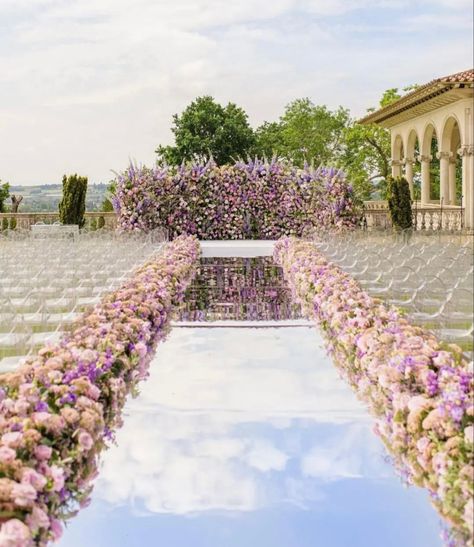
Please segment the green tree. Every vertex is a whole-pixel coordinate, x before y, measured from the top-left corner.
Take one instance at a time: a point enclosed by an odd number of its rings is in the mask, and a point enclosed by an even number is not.
[[[408,181],[404,178],[397,178],[387,177],[388,199],[388,204],[393,225],[395,229],[399,231],[404,230],[412,229],[412,214],[410,193]]]
[[[419,84],[412,84],[402,88],[401,93],[398,88],[391,88],[386,90],[383,94],[379,102],[379,106],[382,108],[387,106],[395,102],[400,99],[403,95],[403,93],[407,93],[411,91],[416,90],[419,86]]]
[[[1,179],[0,181],[0,213],[6,212],[5,211],[5,201],[8,199],[9,195],[9,190],[10,186],[8,182],[2,184]]]
[[[85,221],[84,212],[85,214],[85,204],[88,180],[87,177],[82,177],[76,174],[68,176],[64,175],[62,180],[63,192],[62,199],[59,204],[59,214],[61,223],[66,224],[77,224],[81,229],[84,225]]]
[[[385,107],[395,102],[401,98],[398,88],[390,88],[385,91],[382,96],[379,103],[380,107]]]
[[[334,163],[334,159],[340,154],[343,144],[343,131],[350,121],[348,110],[341,107],[334,111],[329,110],[326,106],[316,105],[308,98],[295,100],[287,105],[278,123],[270,123],[266,122],[256,130],[256,154],[268,156],[275,155],[287,158],[300,167],[306,162],[317,165]]]
[[[108,186],[106,195],[101,205],[101,211],[106,212],[112,212],[114,211],[111,199],[115,194],[116,190],[116,182],[117,181],[114,180],[110,181]],[[104,217],[99,217],[102,218]]]
[[[353,184],[359,197],[368,201],[373,195],[376,188],[382,198],[386,198],[387,190],[386,182],[390,172],[391,147],[389,130],[375,124],[363,125],[354,121],[344,130],[344,150],[339,159],[338,165],[344,170]],[[379,107],[385,107],[400,99],[402,95],[397,88],[390,88],[384,92],[379,102]],[[410,92],[419,86],[415,84],[403,88],[401,92]],[[367,112],[373,112],[375,108],[370,108]]]
[[[172,131],[175,138],[175,146],[159,146],[156,151],[159,162],[175,165],[198,158],[207,158],[211,156],[218,165],[222,165],[240,157],[245,157],[253,151],[255,140],[254,133],[248,122],[248,117],[244,110],[232,103],[228,103],[225,107],[219,104],[210,96],[196,98],[180,115],[174,114]]]
[[[283,154],[285,147],[281,122],[265,122],[255,130],[255,147],[254,151],[257,156],[262,157],[270,158],[274,156]]]
[[[372,196],[375,181],[384,180],[390,175],[390,157],[391,151],[389,131],[375,124],[365,125],[354,122],[345,129],[343,137],[344,141],[344,150],[340,156],[338,164],[345,172],[348,178],[352,182],[359,197],[364,200],[369,200]]]

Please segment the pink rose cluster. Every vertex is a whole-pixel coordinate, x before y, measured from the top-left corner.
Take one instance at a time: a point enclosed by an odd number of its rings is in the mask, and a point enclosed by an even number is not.
[[[105,296],[99,304],[84,315],[62,339],[58,344],[45,347],[15,372],[0,376],[0,545],[15,547],[43,545],[60,537],[62,528],[61,522],[87,503],[92,481],[97,474],[98,458],[101,451],[113,437],[113,431],[121,425],[121,411],[127,395],[146,374],[155,346],[166,335],[171,311],[180,303],[198,264],[200,248],[196,238],[182,236],[168,244],[162,252],[137,269],[133,277],[119,289]]]
[[[116,192],[113,200],[114,208],[118,216],[118,225],[121,230],[146,232],[158,228],[164,228],[172,234],[193,234],[202,239],[276,239],[284,235],[300,235],[307,229],[317,228],[326,230],[331,229],[354,228],[358,222],[359,215],[352,188],[341,171],[333,168],[310,168],[298,169],[287,162],[275,160],[269,161],[236,162],[232,165],[218,166],[214,163],[183,165],[179,167],[157,166],[153,168],[139,167],[132,164],[116,178]]]
[[[306,316],[314,319],[325,335],[328,350],[338,368],[376,418],[375,430],[387,447],[397,468],[409,482],[427,488],[435,506],[451,527],[449,538],[453,545],[472,545],[473,534],[474,438],[474,381],[472,363],[467,363],[459,346],[443,344],[430,332],[412,324],[396,308],[389,308],[363,291],[355,280],[325,258],[312,243],[290,238],[283,238],[276,243],[274,259],[282,266],[294,298],[301,305]]]

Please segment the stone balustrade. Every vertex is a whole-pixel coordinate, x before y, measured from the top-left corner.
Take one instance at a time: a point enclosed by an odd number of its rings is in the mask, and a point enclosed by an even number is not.
[[[433,206],[421,207],[413,205],[413,224],[415,229],[419,231],[464,231],[465,227],[463,211],[460,207],[446,207],[442,208]],[[59,214],[54,212],[44,213],[0,213],[0,231],[14,227],[20,230],[29,230],[34,223],[52,224],[59,221]],[[366,225],[369,230],[385,230],[391,228],[391,222],[390,215],[386,201],[364,202]],[[108,230],[114,230],[116,226],[116,216],[114,212],[86,212],[84,229],[93,230],[103,227]]]
[[[364,206],[365,210],[387,210],[388,208],[388,202],[385,200],[373,200],[369,201],[364,201]]]
[[[0,230],[4,230],[8,228],[13,228],[21,230],[30,230],[31,226],[38,223],[51,224],[59,221],[59,212],[32,212],[30,213],[0,213]],[[85,222],[84,229],[91,230],[102,228],[113,231],[116,227],[116,216],[114,212],[85,212]]]
[[[413,214],[413,228],[418,231],[446,231],[455,232],[464,231],[465,227],[464,222],[464,211],[459,207],[445,207],[443,208],[430,206],[426,207],[417,207],[412,208]],[[388,208],[366,207],[365,212],[366,225],[369,230],[385,230],[391,228],[391,220]]]

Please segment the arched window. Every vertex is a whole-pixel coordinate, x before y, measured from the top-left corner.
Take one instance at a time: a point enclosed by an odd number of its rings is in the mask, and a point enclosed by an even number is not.
[[[430,123],[425,129],[423,137],[422,148],[422,153],[420,157],[422,165],[422,201],[428,202],[439,201],[440,197],[440,167],[438,154],[439,150],[437,134],[434,125]]]
[[[447,177],[446,186],[447,190],[446,203],[450,205],[457,205],[461,203],[462,185],[462,162],[457,152],[461,147],[461,136],[457,119],[451,115],[446,121],[442,132],[441,143],[441,154],[449,163],[447,171]]]

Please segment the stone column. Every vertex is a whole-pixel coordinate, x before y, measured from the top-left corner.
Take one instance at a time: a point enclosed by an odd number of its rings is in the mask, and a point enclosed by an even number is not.
[[[441,151],[437,153],[437,157],[440,161],[440,202],[445,205],[449,205],[449,166],[450,152]]]
[[[420,155],[418,158],[421,163],[421,205],[424,206],[428,204],[430,200],[430,164],[432,159],[430,155]]]
[[[471,229],[474,229],[474,145],[464,145],[458,152],[462,158],[462,202],[461,204],[464,210],[464,226]]]
[[[449,205],[456,205],[456,157],[449,157],[449,174],[448,178],[449,182]]]
[[[402,166],[403,164],[401,160],[397,160],[393,159],[391,160],[392,176],[394,178],[398,178],[402,176]]]
[[[405,177],[408,182],[410,190],[410,194],[412,199],[414,198],[413,179],[413,166],[415,162],[416,161],[412,158],[405,158],[404,162],[405,164]]]

